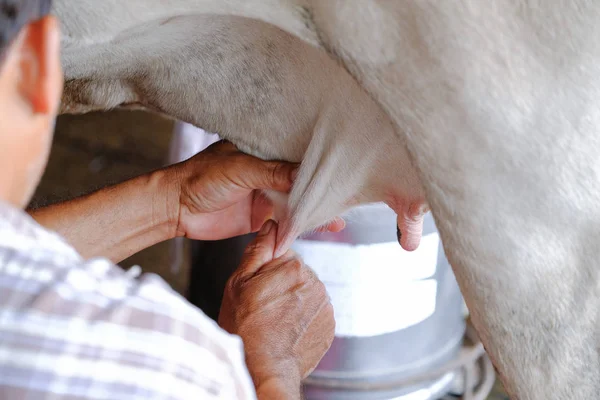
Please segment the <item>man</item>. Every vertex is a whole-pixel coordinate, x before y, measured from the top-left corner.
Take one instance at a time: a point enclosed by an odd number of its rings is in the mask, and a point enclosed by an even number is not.
[[[299,399],[301,381],[316,365],[333,340],[333,312],[323,285],[295,254],[289,252],[279,259],[273,259],[277,225],[270,221],[263,225],[255,242],[247,249],[242,264],[227,285],[218,324],[234,336],[227,334],[154,275],[138,277],[117,267],[102,256],[117,262],[150,245],[179,235],[210,241],[259,230],[271,211],[270,205],[260,199],[255,189],[290,190],[296,165],[262,161],[240,153],[230,144],[219,142],[187,162],[166,168],[72,201],[32,212],[30,217],[22,211],[32,195],[45,166],[62,88],[57,21],[48,15],[51,0],[0,0],[0,398],[107,399],[249,399],[254,398]],[[336,231],[343,226],[335,223],[329,228]]]

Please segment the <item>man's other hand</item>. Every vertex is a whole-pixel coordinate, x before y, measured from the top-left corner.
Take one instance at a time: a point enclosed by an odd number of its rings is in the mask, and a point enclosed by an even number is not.
[[[310,268],[305,265],[299,256],[290,251],[279,258],[273,259],[277,226],[269,220],[263,227],[254,241],[247,248],[240,266],[227,283],[219,317],[219,325],[230,333],[237,334],[243,339],[247,365],[260,397],[271,398],[265,393],[270,392],[272,398],[295,398],[300,396],[300,381],[310,374],[330,347],[334,337],[335,324],[332,307],[324,285]]]

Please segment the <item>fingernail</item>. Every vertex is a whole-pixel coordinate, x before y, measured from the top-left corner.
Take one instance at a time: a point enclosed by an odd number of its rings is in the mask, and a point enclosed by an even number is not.
[[[275,222],[272,220],[268,220],[261,228],[258,234],[260,236],[265,236],[269,234],[272,230],[275,225]]]
[[[397,226],[397,239],[399,243],[401,241],[401,237],[402,235],[400,230]]]

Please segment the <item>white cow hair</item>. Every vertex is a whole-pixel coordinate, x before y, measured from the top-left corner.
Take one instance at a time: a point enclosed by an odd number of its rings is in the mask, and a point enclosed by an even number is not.
[[[416,168],[448,256],[477,329],[511,397],[517,399],[594,399],[600,392],[599,322],[600,198],[600,96],[600,3],[591,0],[389,1],[377,0],[249,1],[58,0],[55,8],[65,27],[66,112],[111,108],[124,103],[153,103],[158,110],[211,130],[228,131],[244,150],[263,157],[299,160],[307,150],[303,166],[314,174],[302,176],[288,204],[304,217],[322,205],[315,218],[330,217],[365,189],[355,187],[357,181],[369,182],[372,198],[353,199],[359,202],[385,198],[384,184],[411,200],[420,197],[405,149],[406,145]],[[271,23],[312,45],[304,47],[272,27],[207,14],[238,15]],[[294,48],[283,57],[261,64],[257,51],[268,51],[267,43]],[[235,83],[228,68],[250,62],[257,62]],[[185,15],[168,34],[156,34],[168,18]],[[260,85],[251,83],[256,72],[270,89],[266,100]],[[209,27],[222,22],[223,36],[211,36]],[[321,47],[340,62],[340,67],[316,48]],[[348,158],[366,161],[353,169]],[[318,203],[333,197],[334,208]],[[320,186],[326,183],[336,190],[334,194]],[[364,88],[362,92],[345,70]],[[249,48],[247,35],[254,35]],[[148,82],[160,75],[159,83]],[[281,97],[270,97],[279,89]]]
[[[120,33],[111,41],[83,47],[67,45],[63,57],[67,84],[63,104],[63,111],[78,112],[101,108],[108,109],[124,104],[138,104],[201,127],[233,142],[242,151],[266,159],[282,159],[303,163],[290,196],[274,193],[268,193],[280,206],[275,209],[281,223],[280,236],[283,250],[300,234],[315,228],[357,204],[384,200],[398,212],[400,229],[405,218],[424,205],[424,195],[416,171],[410,161],[405,145],[401,145],[389,118],[378,105],[343,68],[324,52],[271,25],[243,17],[200,14],[157,19]]]

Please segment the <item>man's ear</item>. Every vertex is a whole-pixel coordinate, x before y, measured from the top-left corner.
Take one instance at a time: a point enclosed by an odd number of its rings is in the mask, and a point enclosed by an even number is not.
[[[19,65],[17,89],[22,98],[30,107],[33,114],[51,114],[53,118],[59,107],[63,83],[62,70],[60,62],[60,37],[57,20],[53,16],[48,16],[29,24],[23,31],[15,43],[14,49]]]

